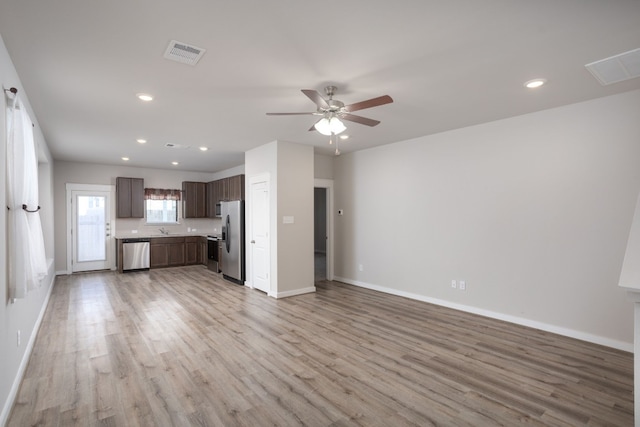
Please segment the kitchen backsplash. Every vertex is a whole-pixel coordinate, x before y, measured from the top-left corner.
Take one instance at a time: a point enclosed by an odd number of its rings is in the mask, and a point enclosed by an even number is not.
[[[218,218],[212,219],[187,219],[181,218],[178,224],[147,224],[145,219],[127,219],[121,218],[114,220],[115,226],[115,231],[114,235],[118,237],[133,237],[162,236],[161,228],[168,231],[170,235],[198,235],[221,234],[222,221]]]

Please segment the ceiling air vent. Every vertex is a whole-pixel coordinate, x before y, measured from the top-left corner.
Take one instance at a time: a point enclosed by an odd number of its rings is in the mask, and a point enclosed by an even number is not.
[[[596,78],[602,85],[607,85],[635,78],[640,76],[640,48],[597,61],[584,65]]]
[[[204,49],[174,40],[172,40],[166,50],[164,56],[165,58],[190,65],[196,65],[207,49]]]
[[[172,143],[167,143],[164,145],[166,148],[177,149],[188,149],[192,146],[188,145],[185,145]]]

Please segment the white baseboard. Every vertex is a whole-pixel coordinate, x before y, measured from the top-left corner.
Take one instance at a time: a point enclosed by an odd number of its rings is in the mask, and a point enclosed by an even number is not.
[[[274,295],[268,294],[278,299],[280,298],[284,298],[303,294],[316,292],[316,290],[315,285],[311,287],[303,288],[290,291],[280,292],[273,294]]]
[[[444,300],[438,299],[385,287],[370,284],[342,277],[335,277],[334,280],[357,286],[385,293],[408,298],[441,306],[486,317],[504,321],[568,337],[633,353],[634,349],[633,343],[615,340],[604,337],[541,322],[501,313],[470,306],[459,304]]]
[[[50,274],[49,289],[43,303],[37,319],[31,332],[29,340],[27,344],[20,364],[8,396],[0,414],[0,426],[5,426],[9,416],[14,403],[31,355],[35,342],[36,337],[43,319],[53,288],[56,275],[54,274]],[[52,260],[47,260],[49,265],[48,271],[52,270]]]

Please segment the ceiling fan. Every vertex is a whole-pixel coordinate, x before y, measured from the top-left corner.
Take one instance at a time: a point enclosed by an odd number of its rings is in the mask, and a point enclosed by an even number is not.
[[[321,116],[323,117],[308,130],[311,131],[316,130],[321,133],[329,136],[338,134],[344,131],[346,128],[340,119],[358,123],[368,126],[376,126],[381,122],[379,121],[352,114],[352,112],[391,103],[394,101],[390,96],[386,95],[348,105],[340,101],[332,98],[337,90],[336,86],[327,86],[324,90],[329,99],[324,99],[318,91],[309,89],[304,89],[301,91],[317,105],[317,109],[315,112],[299,113],[265,113],[268,115],[312,115]]]

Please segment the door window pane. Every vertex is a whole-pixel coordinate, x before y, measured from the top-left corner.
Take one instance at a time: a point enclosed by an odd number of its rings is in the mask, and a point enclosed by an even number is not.
[[[106,260],[106,226],[105,222],[106,212],[106,201],[104,196],[79,196],[77,198],[77,249],[77,261],[81,262]]]

